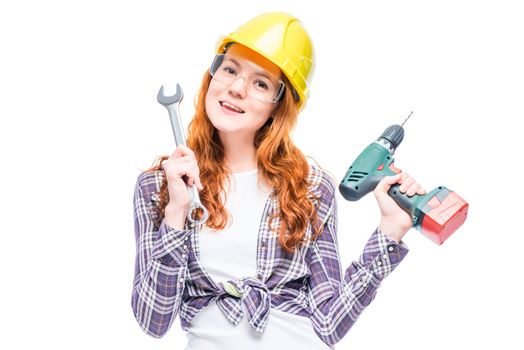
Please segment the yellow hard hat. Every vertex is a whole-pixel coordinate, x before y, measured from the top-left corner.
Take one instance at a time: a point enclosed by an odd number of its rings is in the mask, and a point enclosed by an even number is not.
[[[314,66],[314,52],[312,42],[308,34],[298,19],[286,13],[279,12],[261,14],[240,26],[237,30],[226,36],[220,37],[216,49],[217,53],[222,53],[227,49],[227,45],[234,42],[239,43],[255,51],[271,61],[279,67],[289,80],[293,87],[295,96],[298,100],[299,108],[303,108],[309,95],[309,88]]]

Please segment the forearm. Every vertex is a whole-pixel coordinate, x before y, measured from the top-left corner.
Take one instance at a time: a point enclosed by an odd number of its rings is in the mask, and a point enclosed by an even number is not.
[[[165,216],[164,221],[172,228],[179,230],[184,230],[188,210],[187,207],[181,207],[174,204],[169,203],[165,209]]]
[[[169,329],[173,320],[177,314],[180,306],[184,289],[187,270],[189,230],[185,231],[175,230],[163,222],[158,232],[158,238],[153,244],[150,255],[145,252],[138,256],[136,265],[138,270],[135,276],[132,297],[132,307],[138,323],[145,332],[155,337],[162,337]]]
[[[141,328],[147,333],[155,337],[161,337],[167,332],[180,307],[185,284],[184,278],[187,272],[187,265],[189,246],[189,238],[192,230],[177,230],[170,226],[164,219],[157,230],[150,209],[150,192],[142,192],[141,181],[147,181],[144,177],[140,177],[135,190],[134,203],[134,215],[136,246],[135,273],[133,284],[131,303],[134,314]],[[168,210],[168,214],[172,212]]]
[[[390,239],[377,229],[372,235],[368,241],[360,258],[352,263],[346,270],[343,276],[343,280],[338,282],[331,280],[326,284],[324,275],[312,276],[312,283],[317,286],[311,291],[312,309],[312,319],[315,330],[321,339],[328,344],[333,345],[342,339],[356,321],[360,315],[375,297],[377,290],[381,283],[396,267],[408,252],[405,246]]]
[[[333,345],[343,338],[356,321],[359,316],[375,297],[376,292],[382,281],[391,273],[407,254],[408,250],[404,243],[399,243],[378,228],[373,233],[366,244],[359,259],[354,261],[344,272],[341,267],[337,235],[337,209],[335,192],[338,185],[328,176],[324,176],[320,187],[321,201],[318,210],[323,223],[323,232],[310,246],[306,255],[306,260],[311,272],[309,276],[309,299],[311,311],[311,319],[316,333],[326,344]]]
[[[133,289],[131,302],[133,311],[136,319],[141,328],[148,334],[154,337],[159,338],[166,334],[178,312],[184,287],[183,280],[187,269],[183,266],[170,270],[162,267],[160,263],[156,260],[152,260],[148,265],[141,275],[136,276]]]

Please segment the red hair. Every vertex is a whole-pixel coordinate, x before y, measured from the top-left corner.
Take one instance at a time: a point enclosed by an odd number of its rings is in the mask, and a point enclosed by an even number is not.
[[[286,87],[285,92],[272,116],[255,134],[254,142],[259,176],[272,186],[279,203],[280,212],[271,217],[270,226],[274,232],[271,224],[277,214],[280,218],[279,243],[286,252],[293,253],[298,244],[305,243],[305,233],[309,223],[313,229],[311,239],[316,239],[321,229],[314,202],[318,200],[309,190],[308,176],[310,166],[302,152],[292,142],[290,134],[297,122],[299,109],[291,91],[291,85],[284,76]],[[205,99],[212,76],[207,71],[202,82],[199,94],[195,101],[195,114],[188,128],[187,146],[195,153],[200,172],[200,178],[204,188],[199,194],[202,203],[210,213],[206,222],[207,226],[218,230],[226,227],[228,214],[220,198],[220,194],[224,189],[223,185],[230,172],[226,166],[224,150],[218,135],[205,110]],[[165,176],[159,194],[159,213],[156,224],[160,226],[169,197]],[[162,164],[169,156],[158,156],[152,167],[145,172],[163,171]]]

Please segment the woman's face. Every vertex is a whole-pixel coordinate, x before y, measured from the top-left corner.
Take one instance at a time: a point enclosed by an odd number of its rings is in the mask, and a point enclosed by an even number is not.
[[[257,130],[264,125],[276,107],[278,103],[267,102],[267,99],[261,98],[267,90],[268,83],[273,83],[272,88],[280,79],[280,69],[276,65],[250,49],[239,44],[234,44],[228,50],[224,57],[224,61],[211,80],[206,97],[205,105],[207,114],[211,122],[218,131],[221,137],[248,137],[253,138]]]

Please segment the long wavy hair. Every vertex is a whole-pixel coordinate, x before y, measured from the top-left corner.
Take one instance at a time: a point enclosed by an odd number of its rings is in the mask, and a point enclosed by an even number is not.
[[[303,153],[295,146],[290,135],[297,122],[298,116],[298,107],[293,95],[289,81],[284,77],[286,86],[284,95],[270,118],[255,134],[254,142],[259,176],[273,187],[274,194],[278,199],[280,209],[278,213],[273,213],[270,219],[270,229],[275,232],[272,222],[279,215],[281,224],[278,234],[279,245],[288,253],[293,253],[298,245],[306,243],[306,231],[310,223],[312,227],[311,239],[315,240],[322,231],[315,205],[319,199],[308,190],[309,165]],[[224,190],[224,183],[231,171],[226,167],[224,150],[217,131],[209,119],[205,109],[205,100],[212,76],[207,70],[195,101],[195,114],[188,128],[187,146],[195,153],[200,173],[200,178],[204,188],[199,192],[200,200],[210,214],[205,225],[218,230],[224,229],[228,221],[228,213],[221,200],[221,194]],[[159,194],[158,211],[156,225],[159,226],[165,215],[165,208],[169,201],[169,196],[166,177],[164,177]],[[146,172],[164,171],[161,164],[170,157],[165,155],[157,158]]]

